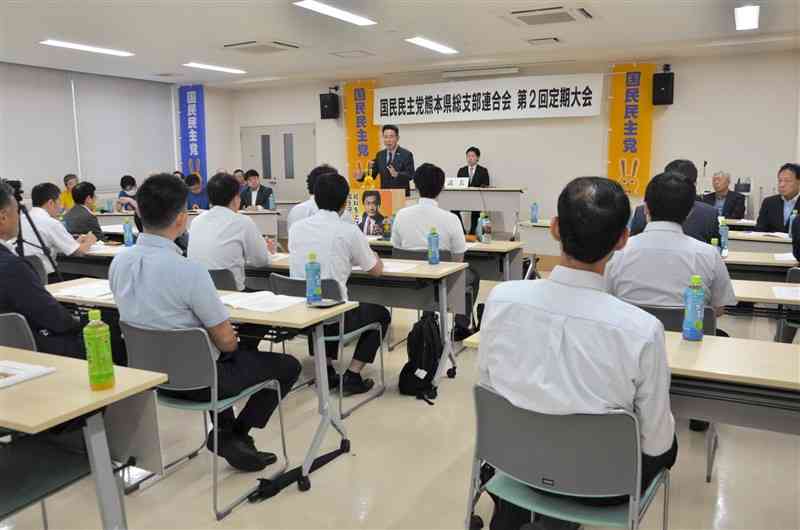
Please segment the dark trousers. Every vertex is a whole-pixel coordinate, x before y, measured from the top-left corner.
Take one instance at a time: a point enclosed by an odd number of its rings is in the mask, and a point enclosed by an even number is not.
[[[509,502],[500,499],[492,495],[495,505],[495,509],[490,526],[490,530],[518,530],[523,524],[530,523],[533,517],[532,513]],[[641,491],[644,492],[653,480],[662,469],[671,469],[677,458],[678,445],[676,436],[671,447],[667,452],[657,456],[652,456],[642,453],[641,458]],[[573,498],[579,502],[593,506],[612,506],[627,502],[628,496],[600,498]],[[548,518],[543,518],[542,522],[545,528],[548,528],[547,524],[555,520]],[[536,491],[546,495],[550,493],[543,490]],[[551,525],[557,528],[556,524]]]
[[[218,387],[218,399],[233,397],[249,387],[267,380],[274,379],[279,381],[282,397],[286,396],[298,378],[301,371],[301,365],[293,356],[240,349],[234,352],[222,353],[217,363]],[[219,413],[219,429],[225,431],[232,430],[245,434],[252,428],[264,428],[278,404],[278,395],[272,390],[264,389],[249,397],[248,401],[236,418],[231,408]],[[182,392],[160,390],[160,392],[179,398],[195,401],[211,401],[210,389],[204,389]]]
[[[474,305],[477,299],[480,285],[480,277],[475,271],[470,268],[466,269],[466,284],[467,288],[465,306],[466,311],[464,315],[455,315],[455,325],[460,328],[469,328],[472,322],[472,313]]]
[[[477,224],[480,216],[480,212],[476,211],[470,212],[470,227],[469,232],[466,232],[461,215],[461,211],[452,211],[459,219],[462,223],[462,229],[464,229],[465,233],[472,235],[476,233]]]
[[[392,316],[384,306],[368,303],[360,303],[358,307],[345,313],[344,322],[344,333],[348,333],[370,324],[380,323],[383,335],[385,339]],[[373,363],[380,345],[380,337],[376,331],[370,331],[361,335],[357,343],[353,359],[366,363]],[[326,342],[326,354],[328,358],[336,358],[338,353],[338,341],[333,342]],[[339,335],[339,323],[325,326],[324,331],[327,337]],[[313,345],[309,336],[309,352],[313,352]]]

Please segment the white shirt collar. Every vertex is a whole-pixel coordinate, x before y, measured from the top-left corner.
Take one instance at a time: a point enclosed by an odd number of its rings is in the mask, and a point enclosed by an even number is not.
[[[604,276],[592,272],[575,269],[559,265],[554,268],[551,273],[549,279],[554,282],[574,287],[596,290],[606,292]]]
[[[800,197],[800,193],[799,193],[793,198],[788,200],[781,196],[782,199],[785,204],[794,203],[797,201],[798,197]]]
[[[418,204],[421,205],[429,206],[438,207],[438,203],[435,199],[427,198],[420,197],[418,200]]]
[[[2,240],[0,240],[0,245],[1,245],[8,249],[12,254],[16,255],[16,252],[14,248],[11,244],[6,241]]]
[[[666,231],[678,233],[684,233],[681,225],[673,222],[665,221],[655,221],[647,224],[644,231],[646,232],[651,231]]]

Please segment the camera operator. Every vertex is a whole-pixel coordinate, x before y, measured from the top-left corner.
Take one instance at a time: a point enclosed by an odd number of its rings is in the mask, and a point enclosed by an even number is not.
[[[18,201],[21,196],[21,188],[18,182],[12,182],[14,188],[7,183],[0,181],[0,313],[11,312],[20,313],[27,321],[34,335],[38,351],[81,358],[85,357],[80,336],[80,321],[72,316],[65,308],[61,306],[43,286],[37,274],[29,263],[17,255],[11,245],[6,242],[16,238],[19,230],[19,206]]]

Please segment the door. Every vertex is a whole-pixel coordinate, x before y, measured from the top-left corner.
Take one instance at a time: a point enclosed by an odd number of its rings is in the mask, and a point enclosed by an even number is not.
[[[273,188],[277,201],[302,201],[307,198],[306,177],[315,164],[315,124],[298,124],[293,125],[242,127],[240,131],[243,167],[245,171],[252,168],[258,170],[265,184]]]

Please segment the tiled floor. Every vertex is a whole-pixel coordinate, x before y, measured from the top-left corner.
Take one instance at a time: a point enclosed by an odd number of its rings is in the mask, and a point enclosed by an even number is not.
[[[397,376],[407,356],[402,345],[387,356],[388,394],[346,419],[353,451],[312,475],[312,490],[301,494],[293,485],[271,500],[255,505],[244,504],[222,522],[215,522],[210,505],[210,459],[207,451],[158,484],[125,499],[131,529],[202,528],[346,529],[351,528],[442,529],[463,528],[474,433],[474,418],[470,392],[476,376],[475,351],[465,351],[459,358],[458,378],[443,381],[435,407],[396,393]],[[687,431],[685,420],[680,422],[678,461],[673,473],[670,519],[672,529],[800,529],[800,438],[720,425],[721,446],[711,484],[704,481],[704,435]],[[87,529],[100,527],[93,482],[85,480],[47,501],[51,528]],[[285,404],[291,462],[300,464],[318,419],[313,391],[305,390],[291,395]],[[202,424],[198,415],[188,415],[161,408],[160,418],[164,448],[171,456],[187,450],[200,441]],[[719,326],[734,336],[771,339],[775,323],[766,319],[723,317]],[[32,508],[0,524],[0,530],[41,528],[39,508]],[[253,484],[258,475],[234,473],[223,461],[225,491],[229,493]],[[278,449],[277,433],[272,422],[265,431],[254,432],[259,447]],[[395,337],[405,336],[415,312],[395,312]],[[658,499],[646,519],[645,528],[660,528],[661,508]],[[484,496],[477,509],[488,523],[492,503]],[[306,361],[305,345],[291,344],[291,351]],[[331,433],[324,448],[334,448],[339,442]]]

